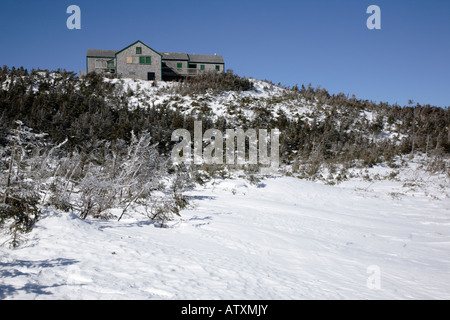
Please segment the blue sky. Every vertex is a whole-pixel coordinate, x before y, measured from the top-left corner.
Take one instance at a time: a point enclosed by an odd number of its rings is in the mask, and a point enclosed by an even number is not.
[[[120,49],[139,39],[156,50],[205,54],[222,54],[227,66],[239,75],[269,80],[289,86],[311,83],[315,87],[319,85],[332,93],[355,94],[357,98],[407,105],[409,98],[421,104],[450,106],[450,0],[288,0],[266,1],[243,0],[137,1],[70,0],[36,1],[1,0],[0,8],[0,65],[30,68],[55,69],[59,68],[76,71],[85,69],[86,49]],[[81,30],[70,30],[66,28],[67,8],[71,3],[81,7]],[[374,4],[381,8],[381,30],[370,30],[366,27],[367,7]]]

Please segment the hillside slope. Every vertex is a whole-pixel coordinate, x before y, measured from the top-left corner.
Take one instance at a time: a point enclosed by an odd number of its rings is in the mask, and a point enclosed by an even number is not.
[[[0,299],[262,299],[449,298],[450,200],[450,113],[448,109],[421,105],[402,107],[359,100],[304,86],[288,88],[265,81],[241,78],[232,74],[210,74],[181,83],[176,83],[104,78],[93,74],[81,79],[69,72],[10,70],[3,68],[0,72]],[[170,140],[174,130],[184,128],[192,134],[194,121],[202,120],[203,129],[280,129],[280,165],[277,172],[268,176],[261,175],[259,165],[199,165],[175,166],[169,157],[175,142]]]
[[[171,222],[169,228],[159,228],[135,212],[120,221],[82,220],[73,214],[48,210],[29,235],[29,240],[20,248],[13,250],[0,247],[1,299],[450,299],[449,251],[450,247],[450,199],[444,194],[434,193],[440,199],[432,199],[421,192],[410,192],[399,183],[395,184],[384,181],[373,184],[365,182],[348,182],[345,186],[337,187],[286,177],[266,179],[258,185],[253,185],[242,179],[219,180],[188,192],[193,207],[182,211],[182,217]],[[373,284],[374,271],[379,270],[379,285]],[[398,191],[401,196],[392,197],[385,189]]]

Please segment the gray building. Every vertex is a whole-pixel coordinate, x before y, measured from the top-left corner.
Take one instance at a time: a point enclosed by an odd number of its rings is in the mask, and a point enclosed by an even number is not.
[[[86,73],[93,72],[109,74],[116,74],[128,78],[148,80],[171,80],[189,76],[194,76],[206,71],[212,71],[225,72],[225,64],[222,56],[218,55],[203,55],[172,52],[158,52],[139,40],[124,48],[118,51],[114,50],[108,50],[88,49],[86,57]]]

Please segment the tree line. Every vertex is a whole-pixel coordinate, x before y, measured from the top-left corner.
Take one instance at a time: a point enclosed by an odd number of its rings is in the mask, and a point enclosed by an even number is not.
[[[188,204],[181,191],[195,182],[199,183],[213,175],[227,176],[223,167],[212,165],[186,169],[172,165],[169,156],[175,142],[171,141],[172,131],[183,128],[193,132],[194,120],[201,120],[205,128],[216,128],[224,132],[230,128],[278,128],[280,132],[280,161],[306,176],[314,176],[323,165],[370,166],[381,162],[392,163],[396,156],[423,153],[434,159],[447,159],[450,152],[450,109],[418,104],[403,107],[357,99],[343,94],[331,95],[324,89],[307,86],[285,88],[282,94],[253,103],[252,98],[240,98],[235,105],[230,106],[228,115],[214,117],[208,112],[187,113],[169,106],[171,101],[130,109],[128,102],[129,93],[117,82],[106,81],[101,75],[91,73],[81,79],[73,72],[62,70],[53,71],[17,69],[4,66],[0,71],[0,224],[8,222],[13,230],[28,231],[38,216],[42,205],[51,205],[63,210],[74,210],[81,218],[94,217],[110,218],[110,208],[120,208],[121,216],[136,206],[140,206],[148,217],[163,224]],[[252,82],[231,72],[223,73],[209,73],[184,80],[174,86],[173,99],[180,95],[219,94],[226,91],[240,92],[253,90]],[[289,104],[293,108],[301,108],[306,104],[314,106],[309,114],[293,116],[280,109],[274,114],[274,106],[281,103]],[[437,170],[449,170],[445,161],[434,161]],[[247,165],[246,170],[252,178],[258,169]],[[243,109],[251,109],[254,114],[251,118],[242,115]],[[14,232],[13,243],[19,243],[20,232]],[[372,119],[362,116],[370,112]]]

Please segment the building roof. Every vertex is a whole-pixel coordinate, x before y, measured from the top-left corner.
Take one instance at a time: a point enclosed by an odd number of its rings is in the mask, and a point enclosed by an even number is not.
[[[138,40],[132,44],[121,50],[112,50],[90,49],[87,50],[87,57],[95,57],[114,58],[116,54],[121,52],[133,45],[139,42],[144,45],[158,54],[162,56],[162,60],[179,60],[188,61],[192,63],[205,63],[224,64],[224,58],[220,55],[209,55],[191,54],[176,52],[158,52],[151,48],[141,41]]]
[[[189,54],[189,61],[192,63],[215,63],[224,64],[224,60],[222,56],[220,55],[203,55],[193,54]]]
[[[150,47],[146,44],[143,42],[139,40],[137,40],[137,41],[118,51],[117,50],[115,54],[118,54],[132,46],[138,43],[139,43],[145,46],[149,49],[151,50],[162,57],[162,54],[159,52]]]
[[[96,57],[114,58],[116,53],[119,51],[115,50],[110,50],[92,49],[88,49],[87,52],[87,56]]]
[[[189,60],[188,55],[187,53],[169,52],[160,52],[162,55],[162,60]]]

